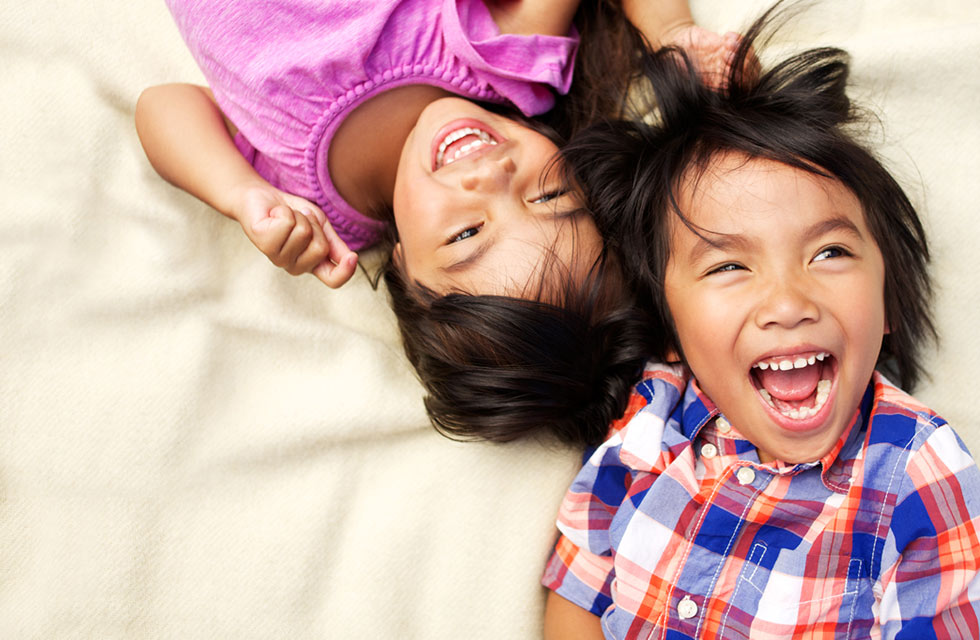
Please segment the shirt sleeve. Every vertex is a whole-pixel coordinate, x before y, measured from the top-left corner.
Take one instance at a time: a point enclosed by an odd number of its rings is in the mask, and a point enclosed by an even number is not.
[[[469,0],[444,0],[442,16],[446,41],[451,51],[481,78],[528,116],[542,113],[550,109],[555,102],[551,90],[566,95],[571,85],[579,39],[573,26],[567,36],[532,35],[500,33],[484,2]]]
[[[600,617],[613,605],[611,587],[615,576],[614,553],[616,548],[617,514],[626,500],[637,473],[657,473],[664,459],[661,455],[638,456],[624,445],[625,441],[647,441],[646,451],[660,450],[664,423],[678,404],[687,378],[680,369],[651,362],[646,368],[643,379],[634,389],[627,412],[627,421],[624,426],[618,421],[611,426],[609,438],[591,455],[572,483],[561,504],[557,524],[561,534],[545,570],[542,583],[559,595]],[[656,460],[653,467],[648,467],[645,459]]]
[[[879,610],[882,638],[980,637],[980,470],[962,442],[949,425],[942,425],[934,430],[908,460],[884,552],[882,567],[882,596]]]
[[[620,505],[625,498],[633,475],[619,461],[618,437],[614,437],[597,450],[575,478],[561,505],[557,524],[561,534],[544,574],[543,584],[568,600],[598,616],[612,605],[611,584],[615,574],[612,554],[613,546],[610,534],[610,526]]]

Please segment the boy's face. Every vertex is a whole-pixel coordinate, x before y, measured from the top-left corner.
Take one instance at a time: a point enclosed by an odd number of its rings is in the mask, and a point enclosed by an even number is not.
[[[682,188],[680,208],[709,241],[701,239],[676,218],[671,226],[671,252],[665,276],[666,295],[684,357],[704,391],[741,434],[756,445],[761,459],[798,463],[818,460],[832,448],[851,420],[873,372],[886,328],[883,257],[866,224],[860,203],[841,183],[770,161],[728,154],[717,157],[699,183]]]

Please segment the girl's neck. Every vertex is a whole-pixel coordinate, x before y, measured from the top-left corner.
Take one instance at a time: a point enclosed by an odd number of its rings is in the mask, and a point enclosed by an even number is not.
[[[368,215],[391,206],[395,179],[403,145],[423,109],[435,100],[452,94],[437,87],[426,85],[409,85],[384,92],[359,105],[342,122],[331,143],[328,158],[328,169],[335,187],[342,197],[357,210]]]

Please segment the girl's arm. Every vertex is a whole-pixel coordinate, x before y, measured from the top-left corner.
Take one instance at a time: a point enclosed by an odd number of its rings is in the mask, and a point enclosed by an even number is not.
[[[311,272],[328,286],[337,287],[348,281],[355,269],[357,257],[335,233],[320,208],[306,200],[279,190],[263,179],[238,151],[223,115],[208,88],[189,84],[171,84],[152,87],[142,93],[137,103],[135,116],[137,132],[151,165],[163,178],[208,204],[224,215],[239,222],[249,239],[275,264],[295,275]]]
[[[549,591],[546,603],[544,625],[544,640],[585,640],[602,639],[604,635],[601,628],[600,619],[595,615],[559,595],[553,591]]]
[[[568,35],[572,21],[579,4],[579,0],[487,0],[486,4],[495,22],[502,33],[509,33],[529,35],[537,34],[563,36]]]
[[[625,16],[644,36],[653,47],[672,43],[675,36],[684,30],[695,25],[687,0],[621,0],[622,9]]]

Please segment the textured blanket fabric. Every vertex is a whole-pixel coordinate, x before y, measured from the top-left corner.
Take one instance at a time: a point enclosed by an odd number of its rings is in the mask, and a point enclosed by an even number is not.
[[[88,2],[16,2],[0,16],[0,490],[0,638],[117,639],[290,638],[539,638],[544,593],[537,582],[554,536],[552,524],[560,498],[578,466],[579,452],[527,443],[503,447],[452,443],[434,434],[423,414],[420,388],[403,356],[383,291],[373,291],[362,273],[340,291],[328,290],[311,277],[291,278],[254,250],[237,226],[161,180],[145,161],[132,125],[133,105],[144,85],[201,80],[162,3],[95,0]],[[885,133],[877,138],[882,153],[920,207],[932,241],[941,345],[928,355],[933,378],[916,394],[955,425],[975,454],[980,452],[980,420],[974,407],[980,355],[976,316],[980,303],[980,120],[980,5],[974,0],[825,1],[783,31],[778,46],[835,44],[854,53],[854,91],[879,112]],[[764,3],[691,0],[700,23],[719,30],[740,29]]]

